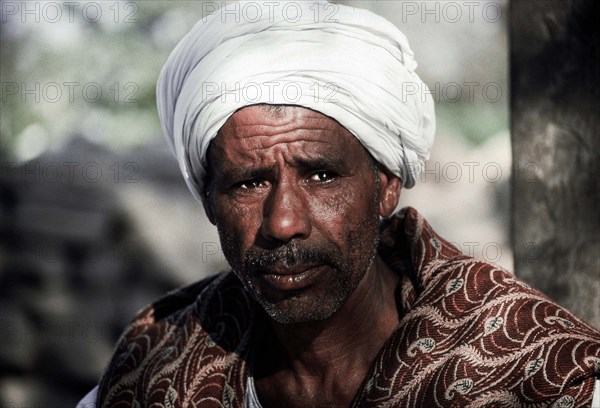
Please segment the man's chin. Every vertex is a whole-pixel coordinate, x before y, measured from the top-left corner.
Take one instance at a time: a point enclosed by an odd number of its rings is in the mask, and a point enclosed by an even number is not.
[[[337,310],[327,310],[309,311],[305,310],[295,311],[297,310],[291,311],[288,309],[282,309],[276,306],[262,304],[263,307],[266,312],[272,319],[281,324],[289,325],[321,321],[325,320],[333,315]]]
[[[322,321],[328,319],[340,309],[356,288],[347,279],[317,280],[313,281],[309,279],[293,289],[288,287],[278,288],[270,282],[260,279],[246,279],[244,285],[251,295],[263,308],[272,319],[282,324],[295,324]],[[322,276],[332,276],[323,273],[322,268],[316,268],[316,274]],[[350,276],[349,272],[342,276]]]
[[[345,299],[327,299],[326,301],[317,299],[306,299],[301,295],[297,297],[292,297],[276,301],[272,301],[259,297],[255,297],[258,302],[269,316],[274,320],[281,324],[296,324],[314,322],[325,320],[330,317],[341,308]]]

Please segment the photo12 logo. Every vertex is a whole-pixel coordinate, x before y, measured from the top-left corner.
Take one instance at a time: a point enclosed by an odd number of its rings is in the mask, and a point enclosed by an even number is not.
[[[15,21],[22,23],[53,23],[66,22],[71,23],[82,20],[89,23],[97,23],[104,19],[117,23],[136,23],[139,10],[139,6],[136,2],[108,1],[94,2],[66,1],[62,2],[48,1],[2,1],[0,4],[0,20],[4,23]]]
[[[448,162],[442,162],[430,160],[423,163],[415,163],[408,165],[412,172],[419,175],[418,180],[422,183],[447,183],[451,184],[461,182],[470,183],[483,182],[492,184],[504,181],[508,181],[508,176],[527,183],[537,183],[540,179],[541,169],[539,164],[530,161],[519,165],[509,165],[504,168],[500,163],[492,161],[484,162],[471,161],[459,162],[452,161]]]
[[[223,1],[219,2],[209,1],[203,1],[202,6],[203,23],[207,21],[209,16],[218,17],[222,23],[233,22],[238,23],[242,22],[251,23],[256,23],[260,21],[267,21],[271,23],[282,20],[288,23],[297,23],[304,18],[317,23],[321,22],[326,23],[337,23],[338,21],[335,17],[339,10],[339,5],[325,2],[299,1],[301,2],[289,1],[243,1],[239,2]]]
[[[444,83],[436,82],[428,86],[422,83],[407,81],[402,83],[402,101],[406,103],[408,99],[416,96],[424,103],[429,95],[430,95],[436,103],[446,102],[447,103],[453,103],[466,102],[471,103],[480,101],[488,103],[496,103],[502,100],[503,92],[502,87],[496,82],[490,82],[484,83],[472,81],[466,82],[452,82]]]
[[[202,83],[202,91],[203,101],[206,102],[213,100],[218,100],[223,103],[239,103],[243,101],[247,103],[296,103],[302,100],[308,99],[317,103],[337,103],[338,101],[335,97],[339,90],[339,85],[333,82],[321,83],[315,82],[311,83],[288,81],[281,82],[277,81],[270,81],[261,83],[254,82],[240,83],[226,83],[206,82]]]
[[[137,95],[140,93],[140,87],[137,83],[133,82],[120,83],[116,82],[104,85],[96,82],[63,81],[65,82],[50,81],[48,82],[2,82],[0,89],[2,103],[12,102],[31,103],[55,103],[64,102],[73,103],[80,100],[90,103],[97,103],[104,99],[106,102],[121,103],[138,103]]]
[[[464,22],[473,23],[477,21],[483,21],[487,23],[496,23],[501,21],[503,14],[501,6],[496,1],[429,1],[405,1],[399,2],[401,9],[401,19],[402,23],[412,22],[431,23],[455,23]]]
[[[20,321],[15,321],[2,318],[0,321],[0,344],[15,343],[28,343],[35,342],[44,344],[51,343],[58,343],[73,344],[78,342],[93,343],[97,343],[103,336],[100,326],[95,322],[79,322],[75,321],[67,322],[43,322],[41,326],[27,325]]]
[[[138,177],[140,166],[134,162],[117,162],[101,164],[97,162],[53,162],[41,163],[36,161],[27,163],[20,165],[10,162],[3,162],[0,168],[0,176],[17,178],[21,183],[94,183],[106,182],[119,183],[137,183],[141,180]]]

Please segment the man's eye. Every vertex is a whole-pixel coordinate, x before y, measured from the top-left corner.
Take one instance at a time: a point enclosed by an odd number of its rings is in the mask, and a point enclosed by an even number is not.
[[[310,177],[311,182],[312,181],[324,183],[325,182],[329,182],[335,179],[336,178],[336,174],[332,172],[326,171],[321,171],[313,173]]]
[[[235,184],[234,187],[243,190],[249,190],[259,188],[265,186],[265,182],[260,180],[250,180],[241,182]]]

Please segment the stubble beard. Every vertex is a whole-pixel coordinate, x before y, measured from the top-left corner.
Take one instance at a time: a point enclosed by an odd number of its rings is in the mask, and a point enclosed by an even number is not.
[[[369,215],[362,220],[355,228],[346,234],[345,241],[348,245],[348,251],[345,255],[331,242],[319,243],[319,245],[309,245],[297,240],[292,241],[275,249],[251,248],[246,252],[244,259],[239,259],[242,252],[240,241],[219,228],[219,233],[224,253],[234,272],[254,299],[259,303],[270,317],[281,324],[293,324],[325,320],[339,310],[355,291],[372,265],[376,256],[379,240],[379,219],[375,201]],[[312,288],[285,295],[274,296],[261,288],[257,278],[261,268],[280,265],[286,266],[295,265],[296,263],[317,264],[327,266],[326,274],[316,289]]]
[[[241,275],[245,286],[270,317],[281,324],[294,324],[325,320],[337,312],[354,292],[361,282],[374,261],[378,242],[378,235],[368,244],[359,236],[364,236],[364,229],[360,228],[348,235],[349,240],[357,243],[356,248],[352,248],[352,252],[356,254],[360,251],[360,259],[354,263],[349,259],[342,259],[337,249],[327,250],[320,248],[315,251],[308,249],[302,249],[291,253],[296,262],[313,262],[320,258],[328,268],[324,273],[327,275],[316,289],[310,288],[283,298],[275,299],[262,291],[260,287],[254,280],[256,269],[252,266],[265,259],[262,255],[257,256],[249,251],[246,259],[244,271]],[[268,255],[277,265],[282,259],[277,255],[273,258]]]

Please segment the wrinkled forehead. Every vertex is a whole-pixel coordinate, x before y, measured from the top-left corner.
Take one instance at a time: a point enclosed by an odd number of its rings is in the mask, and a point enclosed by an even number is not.
[[[334,119],[319,112],[301,106],[261,104],[245,107],[234,113],[225,123],[218,132],[217,137],[210,143],[209,152],[213,150],[268,148],[280,144],[295,142],[305,142],[305,145],[329,145],[330,149],[342,151],[355,148],[362,145],[347,129]]]
[[[208,166],[218,171],[222,168],[230,168],[230,166],[273,161],[276,156],[286,157],[291,162],[311,162],[316,166],[321,160],[323,163],[336,161],[371,160],[369,153],[357,138],[337,121],[319,112],[299,106],[279,105],[255,105],[240,109],[228,119],[209,146],[207,157]]]

